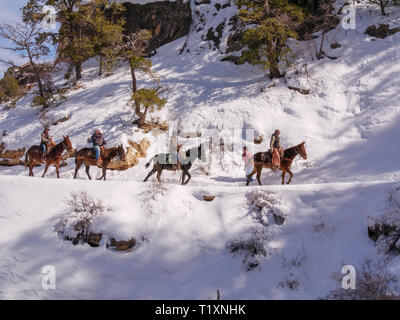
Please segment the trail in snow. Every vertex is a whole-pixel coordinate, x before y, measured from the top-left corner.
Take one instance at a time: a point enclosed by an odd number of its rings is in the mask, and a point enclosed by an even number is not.
[[[0,167],[0,299],[21,298],[143,298],[213,298],[218,287],[224,298],[291,299],[318,298],[324,295],[336,285],[330,274],[340,272],[342,264],[357,264],[367,257],[376,256],[376,250],[366,233],[368,216],[379,216],[384,210],[386,193],[399,179],[400,144],[396,138],[400,131],[398,95],[400,32],[385,39],[374,39],[364,34],[365,28],[374,23],[389,23],[394,27],[399,25],[400,9],[393,10],[388,17],[381,18],[378,11],[361,3],[357,5],[357,30],[345,30],[339,27],[326,35],[325,52],[338,59],[310,60],[310,43],[293,43],[300,53],[300,64],[307,63],[311,78],[290,72],[285,79],[271,81],[255,68],[247,65],[239,66],[221,61],[220,51],[210,51],[207,43],[194,31],[186,37],[162,47],[152,59],[154,67],[161,76],[161,82],[169,88],[166,108],[151,115],[178,125],[185,132],[217,130],[225,139],[224,159],[219,158],[220,150],[208,155],[208,162],[196,161],[191,170],[193,177],[188,186],[178,186],[179,174],[163,172],[163,190],[154,183],[155,177],[147,184],[141,182],[147,173],[143,166],[155,153],[168,151],[167,139],[158,145],[153,134],[146,135],[131,125],[133,111],[128,107],[130,76],[127,66],[122,64],[111,77],[98,77],[96,60],[85,63],[82,87],[68,93],[68,101],[48,110],[47,117],[56,120],[70,114],[71,119],[51,128],[51,133],[57,142],[68,133],[76,149],[87,146],[86,139],[95,127],[102,130],[110,146],[148,138],[151,143],[146,159],[141,159],[137,166],[122,172],[109,171],[107,182],[87,181],[83,169],[73,181],[73,158],[61,170],[61,179],[55,179],[55,170],[50,168],[47,179],[25,177],[24,167]],[[69,210],[65,200],[71,192],[84,190],[114,207],[113,211],[104,214],[95,227],[124,239],[135,236],[139,244],[131,253],[119,254],[104,247],[92,248],[87,245],[74,246],[60,239],[54,229],[56,224]],[[263,186],[244,187],[240,155],[242,142],[257,152],[267,150],[270,135],[277,126],[281,129],[283,146],[289,147],[305,140],[309,160],[295,159],[293,185],[280,186],[280,173],[264,169],[262,177]],[[7,131],[1,139],[11,149],[37,144],[42,127],[38,119],[40,112],[29,105],[33,96],[29,95],[19,101],[14,109],[1,111],[0,132]],[[260,258],[260,268],[246,273],[240,255],[233,258],[226,246],[236,239],[246,239],[256,231],[268,237],[268,256]],[[263,225],[250,202],[254,195],[270,199],[270,207],[286,216],[283,226],[267,219],[268,225]],[[57,269],[57,289],[53,291],[42,290],[40,269],[49,263]],[[215,27],[236,12],[233,6],[213,17],[213,2],[200,8],[210,26]],[[265,139],[259,146],[245,140],[244,132],[249,127]],[[288,268],[284,261],[304,251],[304,263],[297,269]],[[301,285],[297,291],[280,285],[295,276]],[[288,84],[312,89],[310,95],[302,95],[287,88]],[[201,143],[193,139],[181,139],[186,149]],[[396,275],[400,274],[398,258],[388,266]],[[53,76],[58,85],[63,84],[63,69]],[[152,86],[151,82],[139,75],[139,87]],[[212,194],[217,197],[210,203],[202,201],[203,194]],[[240,138],[233,146],[230,140],[235,130]],[[225,45],[229,29],[226,25],[221,45]],[[331,42],[339,42],[342,48],[330,49]],[[178,54],[185,42],[189,51]],[[99,177],[101,171],[92,167],[91,172]],[[325,225],[321,232],[316,232],[315,225]],[[44,168],[35,168],[37,176]]]

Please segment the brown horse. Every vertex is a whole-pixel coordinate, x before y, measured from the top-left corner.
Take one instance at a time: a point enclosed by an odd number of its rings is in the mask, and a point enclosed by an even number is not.
[[[77,152],[76,158],[75,160],[76,166],[75,170],[74,179],[76,179],[77,174],[83,162],[86,167],[86,172],[89,179],[92,180],[89,172],[90,166],[97,166],[96,163],[95,152],[93,148],[83,148]],[[123,162],[127,158],[122,144],[117,146],[119,147],[107,148],[101,147],[101,155],[100,155],[102,162],[102,176],[98,180],[102,179],[106,180],[106,170],[108,165],[113,157],[118,156]]]
[[[305,142],[303,142],[298,145],[284,150],[284,154],[281,160],[279,169],[282,170],[282,184],[285,184],[284,179],[285,179],[286,171],[291,176],[287,182],[288,185],[291,181],[293,176],[292,170],[291,172],[290,167],[295,157],[299,154],[303,159],[307,159],[307,155],[305,147]],[[271,161],[265,156],[265,152],[259,152],[254,155],[254,169],[248,176],[246,185],[249,185],[251,177],[257,172],[256,178],[260,186],[261,184],[260,176],[261,177],[262,168],[268,168],[272,170]],[[265,157],[267,161],[265,159],[264,161]]]
[[[33,171],[33,167],[39,164],[46,164],[44,172],[42,177],[44,177],[50,165],[54,164],[56,168],[57,178],[59,178],[59,168],[63,151],[67,149],[69,151],[73,150],[72,144],[70,140],[68,135],[63,137],[63,141],[54,146],[47,154],[45,160],[42,160],[41,152],[40,147],[36,145],[29,148],[26,153],[25,160],[25,170],[27,165],[29,168],[29,176],[34,176]]]

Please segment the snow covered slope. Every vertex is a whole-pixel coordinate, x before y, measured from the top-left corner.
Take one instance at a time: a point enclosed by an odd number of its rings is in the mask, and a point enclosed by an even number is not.
[[[263,171],[262,181],[267,187],[244,187],[243,170],[240,166],[240,145],[235,143],[233,152],[225,150],[224,159],[220,160],[217,151],[207,163],[195,162],[192,181],[185,187],[177,186],[178,174],[163,172],[164,187],[140,182],[147,175],[143,165],[156,153],[167,151],[167,143],[156,144],[156,137],[144,134],[131,125],[132,111],[128,106],[130,75],[127,65],[122,65],[109,77],[98,77],[95,60],[86,63],[81,88],[68,93],[67,101],[47,111],[47,118],[55,120],[71,114],[71,119],[52,127],[50,131],[57,142],[68,133],[76,149],[87,146],[86,139],[96,127],[102,129],[109,145],[141,140],[145,136],[152,142],[147,159],[141,159],[138,165],[125,171],[108,173],[108,182],[87,181],[82,169],[77,180],[72,180],[74,165],[72,158],[61,170],[61,179],[56,181],[54,169],[49,170],[48,179],[27,178],[23,167],[0,167],[0,258],[0,298],[213,298],[218,287],[224,298],[314,298],[325,295],[336,283],[330,276],[345,264],[357,264],[364,258],[377,254],[366,233],[367,216],[377,216],[384,209],[385,191],[400,178],[400,142],[396,138],[400,131],[398,94],[400,67],[400,32],[385,39],[375,39],[363,33],[373,23],[386,23],[399,27],[400,9],[393,10],[383,19],[377,8],[356,3],[356,30],[335,29],[327,34],[324,51],[337,59],[311,60],[312,43],[291,43],[299,54],[298,66],[307,63],[308,77],[302,68],[298,74],[289,69],[286,79],[271,81],[255,67],[222,62],[220,50],[210,50],[207,41],[200,38],[207,30],[196,32],[197,19],[190,35],[160,48],[152,59],[164,85],[169,88],[166,107],[151,116],[177,123],[181,131],[192,132],[216,129],[226,138],[239,131],[239,142],[247,144],[256,151],[266,150],[270,135],[276,127],[281,129],[283,145],[287,147],[306,141],[308,160],[295,159],[293,185],[280,187],[280,173]],[[113,252],[103,247],[75,246],[59,239],[54,227],[66,210],[65,198],[73,191],[84,190],[112,205],[115,210],[103,216],[98,227],[122,238],[133,236],[140,240],[137,249],[125,254]],[[42,127],[39,110],[30,106],[31,96],[26,96],[12,109],[0,113],[0,133],[7,130],[2,140],[11,149],[37,144]],[[233,240],[246,238],[254,232],[265,239],[269,255],[260,258],[259,268],[247,272],[242,264],[242,256],[233,257],[226,248]],[[270,205],[286,217],[283,225],[261,220],[248,203],[259,192],[268,194]],[[214,15],[213,0],[210,5],[200,5],[208,27],[216,27],[236,13],[232,5]],[[58,289],[46,291],[41,288],[41,267],[47,264],[56,265]],[[243,130],[249,128],[265,138],[260,146],[244,140]],[[301,267],[294,269],[286,262],[297,255],[302,257]],[[308,96],[288,89],[288,84],[312,90]],[[291,290],[284,284],[295,278],[299,280],[299,290]],[[391,261],[391,271],[400,276],[399,259]],[[201,201],[202,194],[216,194],[216,199],[209,203]],[[220,46],[226,45],[228,25],[224,28]],[[139,87],[153,85],[139,75]],[[200,142],[183,139],[185,149]],[[53,79],[59,84],[64,82],[61,70]],[[322,222],[327,227],[320,233],[314,228]],[[340,42],[341,48],[331,50],[330,43]],[[150,201],[146,194],[161,193]],[[37,176],[43,168],[35,168]]]
[[[67,179],[48,179],[1,176],[1,250],[0,299],[24,298],[135,299],[216,299],[216,289],[220,290],[223,299],[249,299],[314,298],[323,296],[337,285],[331,277],[332,273],[339,273],[344,263],[358,265],[365,257],[375,254],[375,249],[365,232],[367,215],[376,216],[380,211],[387,183],[339,183],[261,187],[187,187],[168,185],[165,191],[156,190],[158,197],[148,200],[154,185],[131,181],[91,182]],[[135,235],[139,241],[137,247],[130,253],[113,252],[105,247],[105,240],[98,249],[83,244],[75,246],[58,238],[54,228],[66,213],[67,207],[63,201],[69,192],[83,190],[102,199],[113,207],[113,211],[105,212],[95,230],[111,233],[124,239]],[[257,239],[265,237],[267,254],[256,258],[260,266],[247,272],[241,255],[234,257],[226,247],[234,240],[246,240],[254,234]],[[263,226],[248,202],[255,196],[266,195],[273,209],[286,217],[283,225],[276,225],[271,218],[269,226]],[[41,268],[52,264],[56,270],[56,290],[43,290]],[[216,194],[216,199],[209,203],[201,200],[202,194]],[[299,282],[298,290],[291,290],[287,284]],[[393,272],[400,273],[399,264],[393,264]],[[297,267],[289,263],[294,259],[300,263]]]

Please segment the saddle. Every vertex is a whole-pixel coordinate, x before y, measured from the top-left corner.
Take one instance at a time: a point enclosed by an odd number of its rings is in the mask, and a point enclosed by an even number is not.
[[[266,151],[266,152],[261,153],[261,159],[260,159],[263,163],[270,164],[271,164],[272,157],[272,153],[270,151]]]
[[[178,162],[174,163],[173,162],[172,155],[168,153],[166,155],[166,163],[170,165],[172,165],[174,170],[179,170],[180,168],[180,163],[178,159]]]
[[[96,159],[96,153],[94,148],[90,148],[91,152],[90,154],[91,158]],[[100,158],[102,157],[104,150],[104,146],[100,146]]]

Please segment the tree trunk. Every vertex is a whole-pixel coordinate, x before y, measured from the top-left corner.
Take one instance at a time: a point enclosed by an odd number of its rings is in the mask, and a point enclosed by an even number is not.
[[[324,30],[322,34],[321,41],[319,51],[317,54],[317,59],[319,60],[323,58],[324,57],[323,46],[325,36],[325,32]]]
[[[130,66],[131,70],[132,84],[132,91],[135,92],[137,91],[137,82],[135,73],[135,69],[132,65]]]
[[[27,48],[26,47],[30,63],[32,67],[33,71],[35,75],[36,81],[38,85],[39,89],[39,94],[43,99],[44,97],[44,91],[40,76],[40,74],[35,63],[34,63],[30,50]]]
[[[385,5],[381,3],[380,7],[381,11],[381,14],[384,16],[386,16],[385,9]]]
[[[139,120],[143,123],[141,124],[144,124],[146,120],[147,114],[149,107],[148,108],[147,106],[142,114],[142,118]]]
[[[271,41],[267,41],[266,45],[267,47],[267,55],[269,66],[270,76],[269,74],[270,79],[278,78],[282,77],[281,76],[279,69],[279,63],[278,59],[279,55],[279,47],[274,46],[274,43]]]
[[[272,61],[271,63],[270,61],[269,72],[270,70],[270,75],[269,75],[271,79],[278,78],[280,78],[282,76],[279,70],[279,66],[277,61]]]
[[[76,80],[80,80],[82,77],[82,65],[81,63],[77,63],[75,66]]]
[[[99,71],[98,76],[101,76],[103,73],[103,58],[104,57],[100,56],[99,65]]]
[[[264,8],[265,10],[266,15],[269,16],[270,12],[270,9],[269,0],[265,0]]]

